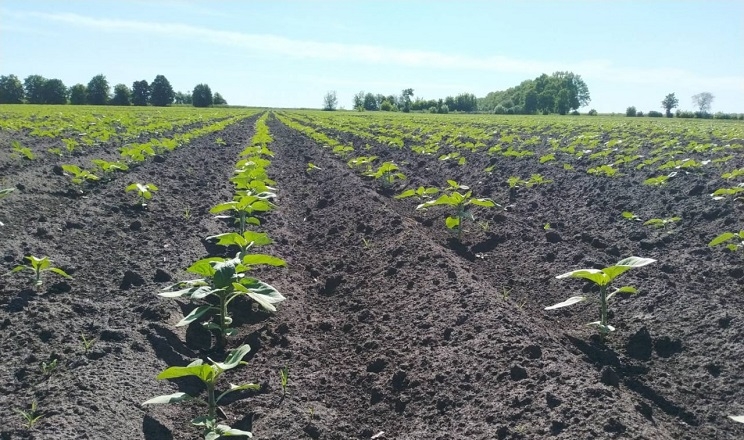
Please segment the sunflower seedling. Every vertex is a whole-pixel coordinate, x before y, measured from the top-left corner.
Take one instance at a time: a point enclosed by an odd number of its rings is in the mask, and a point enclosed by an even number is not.
[[[203,278],[181,282],[165,288],[158,296],[169,298],[185,298],[207,302],[206,298],[213,296],[218,300],[216,305],[210,302],[197,307],[175,325],[184,326],[196,321],[210,312],[215,314],[215,322],[208,322],[203,324],[206,329],[218,331],[220,346],[225,347],[227,337],[234,335],[237,330],[231,327],[232,319],[228,312],[228,307],[231,302],[239,297],[246,296],[255,301],[264,309],[270,311],[276,311],[275,305],[286,299],[272,286],[259,280],[245,276],[251,267],[256,265],[285,266],[285,261],[268,255],[258,254],[249,254],[231,259],[213,257],[199,260],[187,269],[188,272],[195,273],[203,276]]]
[[[36,400],[32,401],[30,409],[27,411],[19,409],[15,409],[15,412],[19,414],[23,418],[25,422],[25,426],[29,429],[33,429],[36,423],[44,416],[42,412],[38,410],[38,406]]]
[[[599,327],[601,337],[603,341],[608,333],[615,330],[608,322],[608,316],[609,300],[618,293],[636,293],[637,291],[634,287],[628,286],[624,286],[607,293],[611,282],[620,275],[633,268],[642,267],[657,261],[653,259],[631,256],[620,261],[614,265],[603,269],[579,269],[556,276],[557,279],[574,278],[581,278],[589,280],[599,287],[600,316],[600,320],[586,324]],[[564,301],[551,306],[545,307],[545,310],[552,310],[572,305],[581,302],[586,301],[590,297],[583,295],[571,297]]]
[[[400,171],[398,166],[392,162],[385,162],[375,171],[368,171],[365,175],[373,178],[379,181],[381,186],[384,188],[391,188],[397,180],[405,180],[406,176]]]
[[[457,238],[460,239],[462,231],[462,225],[464,220],[475,220],[474,216],[468,208],[473,205],[489,208],[500,206],[492,200],[488,198],[476,198],[472,196],[472,191],[469,190],[463,194],[457,191],[452,191],[448,194],[444,194],[434,200],[428,201],[417,206],[419,210],[441,205],[450,207],[454,209],[454,213],[446,218],[445,223],[447,227],[451,230],[457,231]]]
[[[744,230],[737,233],[731,232],[725,232],[721,234],[712,240],[708,245],[711,247],[717,246],[726,243],[726,248],[730,250],[731,252],[735,252],[740,249],[744,249]]]
[[[19,265],[12,269],[11,274],[26,269],[34,273],[34,283],[37,288],[37,291],[40,291],[43,283],[41,276],[43,272],[49,271],[68,279],[72,279],[73,278],[60,268],[51,266],[51,261],[48,257],[38,258],[34,256],[28,256],[24,258],[29,261],[27,265]]]
[[[631,221],[641,221],[641,220],[638,216],[633,213],[629,211],[625,211],[621,214],[624,219]]]
[[[72,184],[81,184],[86,181],[97,181],[101,179],[89,171],[80,168],[79,166],[70,164],[60,165],[66,175],[70,176]]]
[[[152,192],[158,191],[158,187],[151,183],[144,184],[138,183],[133,183],[125,188],[125,192],[136,191],[139,198],[139,203],[140,207],[145,208],[147,205],[147,201],[152,199]]]
[[[322,170],[322,169],[311,162],[308,162],[307,166],[306,173],[309,173],[316,170]]]
[[[219,214],[228,211],[232,211],[232,215],[218,215],[217,218],[235,218],[235,222],[239,225],[238,233],[243,234],[246,230],[246,226],[250,224],[258,226],[260,222],[258,218],[254,216],[254,213],[266,212],[272,210],[274,205],[268,200],[274,198],[277,194],[267,191],[256,194],[244,194],[229,202],[220,203],[209,210],[211,214]]]
[[[416,189],[409,189],[395,196],[394,198],[401,199],[411,197],[417,197],[421,199],[427,199],[431,196],[439,193],[439,189],[435,187],[427,187],[421,186]]]
[[[245,231],[242,235],[235,232],[225,233],[207,237],[206,240],[218,240],[216,244],[223,246],[229,246],[233,245],[238,246],[240,250],[237,256],[241,258],[247,255],[247,251],[254,246],[261,246],[273,243],[266,233],[260,233],[252,231]]]
[[[216,440],[222,436],[245,436],[252,438],[252,432],[236,429],[218,422],[217,417],[218,405],[223,398],[230,393],[242,390],[259,390],[261,385],[250,383],[236,385],[230,384],[229,388],[220,394],[216,394],[216,385],[218,380],[223,373],[247,362],[241,360],[250,350],[249,345],[243,345],[229,352],[224,362],[216,362],[209,358],[210,364],[206,364],[200,359],[196,360],[185,367],[179,366],[169,367],[158,375],[156,379],[174,379],[191,376],[198,377],[206,387],[207,397],[206,401],[182,392],[159,396],[143,402],[142,405],[175,403],[187,401],[194,401],[207,407],[207,414],[192,419],[191,423],[204,429],[204,440]]]
[[[30,148],[22,146],[19,141],[15,140],[11,142],[13,152],[19,157],[23,157],[29,160],[34,160],[36,156],[35,155]]]
[[[662,228],[666,230],[667,226],[681,220],[681,217],[675,217],[667,218],[666,219],[658,218],[654,218],[647,221],[642,224],[648,226],[652,226],[656,228]]]

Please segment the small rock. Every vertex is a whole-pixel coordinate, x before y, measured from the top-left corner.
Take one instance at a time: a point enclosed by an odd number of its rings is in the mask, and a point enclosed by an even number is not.
[[[367,372],[378,373],[382,372],[385,368],[387,366],[387,362],[382,358],[377,358],[369,364],[368,363],[367,368],[366,367]]]
[[[141,221],[137,220],[136,220],[130,224],[129,229],[133,231],[137,231],[141,229],[142,225]]]
[[[157,154],[159,155],[155,155],[153,160],[154,160],[155,163],[162,163],[166,161],[165,156]]]
[[[62,167],[59,165],[55,165],[52,169],[53,174],[60,176],[62,176],[64,175],[64,171]]]
[[[547,392],[545,396],[546,400],[546,404],[547,404],[549,408],[554,408],[558,406],[562,403],[562,400],[550,392]]]
[[[537,345],[530,345],[523,348],[522,351],[528,358],[533,359],[538,359],[542,356],[542,352],[540,347]]]

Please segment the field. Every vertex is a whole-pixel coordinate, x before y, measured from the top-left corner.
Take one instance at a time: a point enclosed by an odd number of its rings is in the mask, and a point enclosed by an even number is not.
[[[225,372],[217,388],[251,381],[259,386],[231,393],[221,404],[220,421],[262,439],[744,439],[744,427],[727,416],[744,414],[744,249],[736,239],[708,246],[719,234],[744,230],[744,126],[741,122],[593,117],[530,117],[278,111],[239,109],[142,109],[0,106],[0,188],[15,188],[0,201],[2,274],[27,263],[26,256],[47,257],[73,279],[44,271],[39,289],[27,269],[0,277],[0,439],[197,439],[203,434],[189,422],[204,411],[194,403],[141,406],[147,400],[162,394],[204,392],[197,379],[157,380],[156,376],[169,366],[184,366],[196,359],[224,361],[228,350],[250,344],[246,364]],[[255,251],[285,260],[286,267],[259,266],[250,272],[286,297],[272,313],[244,297],[230,304],[235,332],[222,348],[219,333],[196,324],[175,326],[201,302],[157,296],[169,285],[196,277],[185,269],[204,257],[234,258],[239,247],[219,245],[209,237],[235,230],[235,224],[209,211],[239,194],[238,182],[266,182],[276,193],[264,199],[274,208],[256,210],[248,230],[266,234],[274,241]],[[544,310],[575,295],[600,296],[587,280],[555,278],[574,269],[601,269],[632,255],[657,260],[622,274],[613,287],[634,286],[638,293],[617,293],[610,302],[609,323],[615,330],[602,336],[597,302]],[[457,227],[454,207],[424,204],[456,192],[473,202]],[[265,160],[267,175],[233,180],[236,168],[253,170]],[[156,185],[147,201],[125,190],[132,183]],[[41,416],[31,427],[17,409],[29,413],[34,401]],[[438,189],[438,193],[395,197],[418,187]],[[285,395],[279,373],[285,366],[289,374]],[[385,162],[399,169],[385,175]]]

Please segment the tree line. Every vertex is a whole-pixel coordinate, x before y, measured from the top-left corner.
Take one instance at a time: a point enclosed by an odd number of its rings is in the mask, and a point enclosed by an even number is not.
[[[532,80],[525,80],[517,86],[505,90],[488,93],[485,98],[478,98],[478,107],[480,111],[501,114],[548,114],[555,113],[564,115],[586,105],[590,102],[590,94],[587,86],[580,76],[570,72],[556,72],[551,75],[543,74]]]
[[[195,107],[206,107],[214,105],[227,105],[226,100],[218,93],[213,94],[208,84],[197,84],[191,92],[175,92],[165,75],[157,75],[150,84],[145,80],[134,81],[131,88],[125,84],[116,84],[112,90],[108,81],[103,74],[96,75],[86,84],[79,83],[68,88],[60,79],[48,79],[40,75],[30,75],[21,82],[15,74],[0,76],[0,104],[58,104],[86,105],[147,106],[165,106],[175,104],[193,105]]]
[[[696,118],[707,119],[711,118],[718,119],[744,119],[744,114],[728,113],[718,112],[714,114],[710,113],[711,107],[715,97],[711,92],[702,92],[691,96],[693,105],[699,109],[693,112],[678,109],[673,115],[672,110],[679,107],[679,100],[673,92],[665,96],[661,103],[661,108],[665,110],[666,117],[670,118],[674,117],[681,118]],[[637,110],[635,106],[631,106],[626,108],[626,116],[631,117],[643,117],[645,113]],[[662,113],[657,111],[652,110],[646,114],[650,117],[662,117]]]

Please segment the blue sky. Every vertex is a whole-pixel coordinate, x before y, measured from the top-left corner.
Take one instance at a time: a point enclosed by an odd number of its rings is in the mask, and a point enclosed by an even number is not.
[[[588,107],[603,112],[622,112],[631,104],[644,111],[658,110],[665,94],[675,92],[683,109],[693,109],[691,96],[704,90],[715,94],[712,111],[744,112],[744,0],[694,1],[404,1],[194,1],[178,0],[146,1],[62,1],[4,0],[0,5],[0,75],[16,74],[21,80],[32,73],[63,80],[67,86],[87,82],[96,74],[103,73],[112,85],[165,75],[177,91],[190,91],[197,83],[206,83],[233,104],[279,107],[321,107],[324,93],[336,89],[340,106],[350,108],[353,94],[361,90],[390,95],[410,87],[417,97],[436,98],[468,92],[481,97],[491,91],[501,90],[542,74],[566,69],[582,76],[593,98]]]

